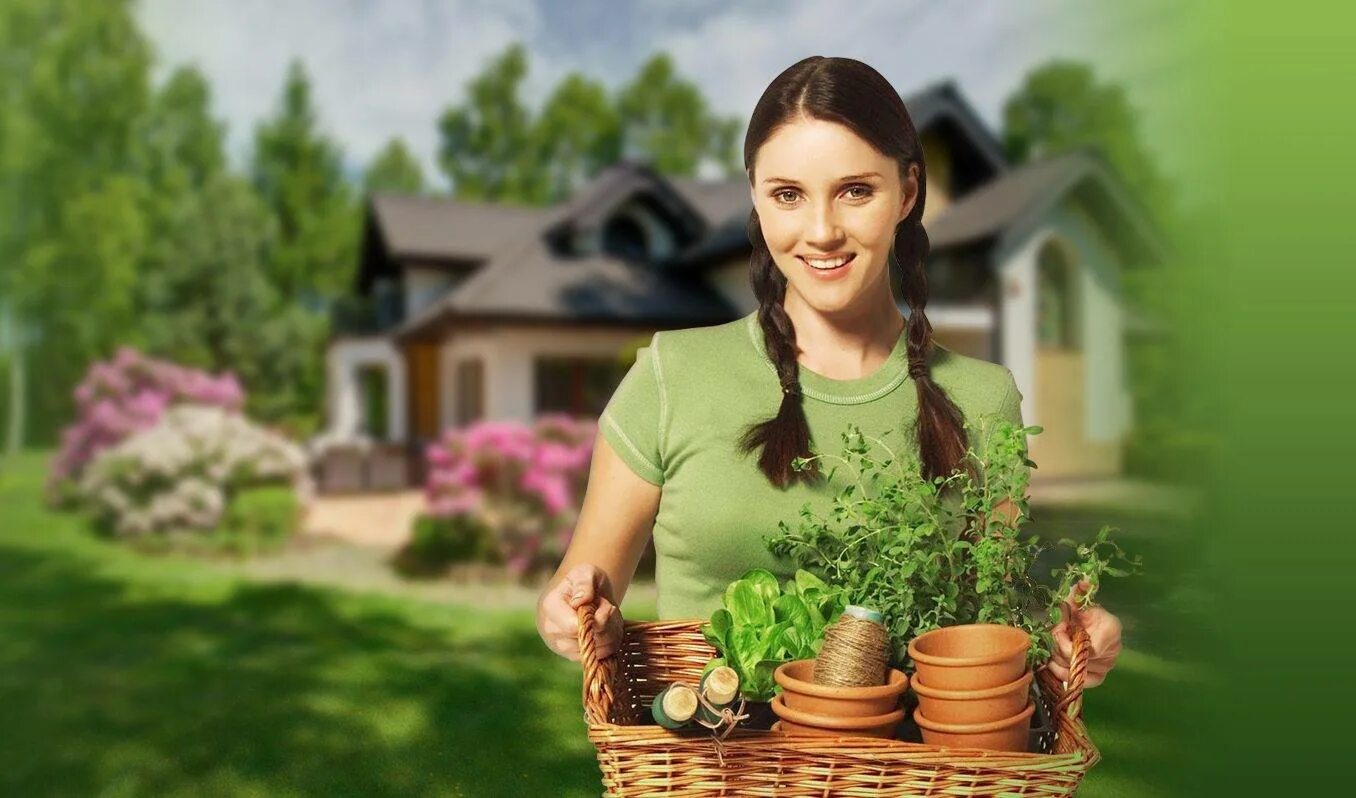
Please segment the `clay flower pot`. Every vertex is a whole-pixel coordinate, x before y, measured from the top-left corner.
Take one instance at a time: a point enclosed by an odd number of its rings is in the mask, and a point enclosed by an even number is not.
[[[897,726],[904,716],[904,709],[899,709],[875,716],[837,717],[808,713],[789,708],[784,704],[785,693],[776,695],[771,704],[773,712],[780,718],[779,729],[784,733],[823,736],[857,736],[891,738]]]
[[[969,691],[945,690],[934,689],[915,677],[911,686],[918,697],[918,710],[931,722],[945,724],[979,724],[1012,717],[1023,709],[1028,702],[1029,689],[1034,674],[1029,670],[1016,680],[1008,684],[983,690]]]
[[[1017,627],[993,624],[972,624],[938,628],[914,638],[908,646],[908,653],[916,665],[915,679],[936,690],[981,690],[1009,684],[1020,676],[1026,668],[1026,658],[1030,643],[1029,633]]]
[[[804,659],[781,664],[774,673],[774,679],[781,687],[784,706],[796,711],[831,717],[856,717],[882,715],[895,710],[908,684],[908,677],[899,669],[889,669],[887,684],[870,687],[845,687],[815,684],[812,680],[815,659]]]
[[[913,718],[919,727],[925,744],[949,747],[961,747],[1016,752],[1028,752],[1030,729],[1030,719],[1034,711],[1034,704],[1028,703],[1025,708],[1015,716],[981,724],[947,724],[935,722],[923,716],[920,710],[915,710]]]

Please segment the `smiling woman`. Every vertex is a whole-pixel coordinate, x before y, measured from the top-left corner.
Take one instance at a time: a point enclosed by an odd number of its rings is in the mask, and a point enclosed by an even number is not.
[[[770,553],[764,538],[806,510],[824,516],[851,476],[792,468],[795,460],[835,446],[850,427],[860,428],[894,451],[916,453],[925,477],[954,473],[968,447],[983,451],[987,418],[1021,424],[1021,396],[1008,368],[947,350],[934,342],[925,311],[929,292],[923,266],[930,248],[922,223],[927,181],[922,149],[901,98],[875,69],[852,59],[815,57],[792,66],[772,82],[753,112],[743,153],[754,207],[746,229],[753,247],[748,274],[759,308],[733,323],[656,333],[611,397],[602,414],[586,496],[569,550],[538,604],[538,630],[551,648],[564,656],[578,658],[576,608],[597,600],[596,655],[605,659],[621,642],[620,606],[648,537],[653,536],[661,619],[707,618],[720,605],[724,588],[751,568],[764,568],[785,580],[795,564]],[[901,313],[890,279],[897,272],[907,316]]]

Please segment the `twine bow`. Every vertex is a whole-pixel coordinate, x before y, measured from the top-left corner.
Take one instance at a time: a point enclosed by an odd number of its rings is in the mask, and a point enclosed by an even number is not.
[[[698,691],[698,700],[700,705],[717,718],[714,722],[709,722],[700,717],[695,718],[697,723],[712,732],[713,744],[720,766],[724,767],[723,751],[724,747],[724,739],[735,729],[739,722],[750,717],[745,711],[745,699],[740,695],[738,710],[733,710],[728,706],[718,707],[709,701],[703,693]]]

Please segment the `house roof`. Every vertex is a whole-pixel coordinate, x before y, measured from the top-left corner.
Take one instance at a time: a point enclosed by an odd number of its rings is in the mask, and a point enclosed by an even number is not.
[[[1098,208],[1093,218],[1117,220],[1105,226],[1119,244],[1131,248],[1140,256],[1155,257],[1162,249],[1162,237],[1152,226],[1148,215],[1131,197],[1100,156],[1092,149],[1080,149],[1042,159],[1019,167],[955,202],[927,226],[932,247],[939,249],[991,240],[1012,240],[1029,232],[1054,205],[1072,194]]]
[[[739,315],[733,306],[699,277],[673,273],[603,255],[564,258],[552,251],[543,236],[533,236],[496,256],[455,289],[397,329],[397,338],[415,338],[435,333],[445,320],[482,318],[557,319],[564,317],[577,321],[679,326],[694,326],[728,321]]]
[[[508,243],[520,239],[525,229],[537,230],[550,213],[549,209],[460,201],[449,199],[388,194],[375,194],[370,201],[371,212],[390,256],[396,258],[467,260],[485,260]]]

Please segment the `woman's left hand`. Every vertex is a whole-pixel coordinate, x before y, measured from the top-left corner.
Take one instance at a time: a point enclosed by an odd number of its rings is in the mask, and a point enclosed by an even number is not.
[[[1054,644],[1051,658],[1045,667],[1061,681],[1067,681],[1073,647],[1072,638],[1072,628],[1080,626],[1088,632],[1091,642],[1084,686],[1090,688],[1101,684],[1115,663],[1121,649],[1122,624],[1116,616],[1100,606],[1092,605],[1080,610],[1077,606],[1077,600],[1090,589],[1090,584],[1082,580],[1061,605],[1062,620],[1052,630]]]

